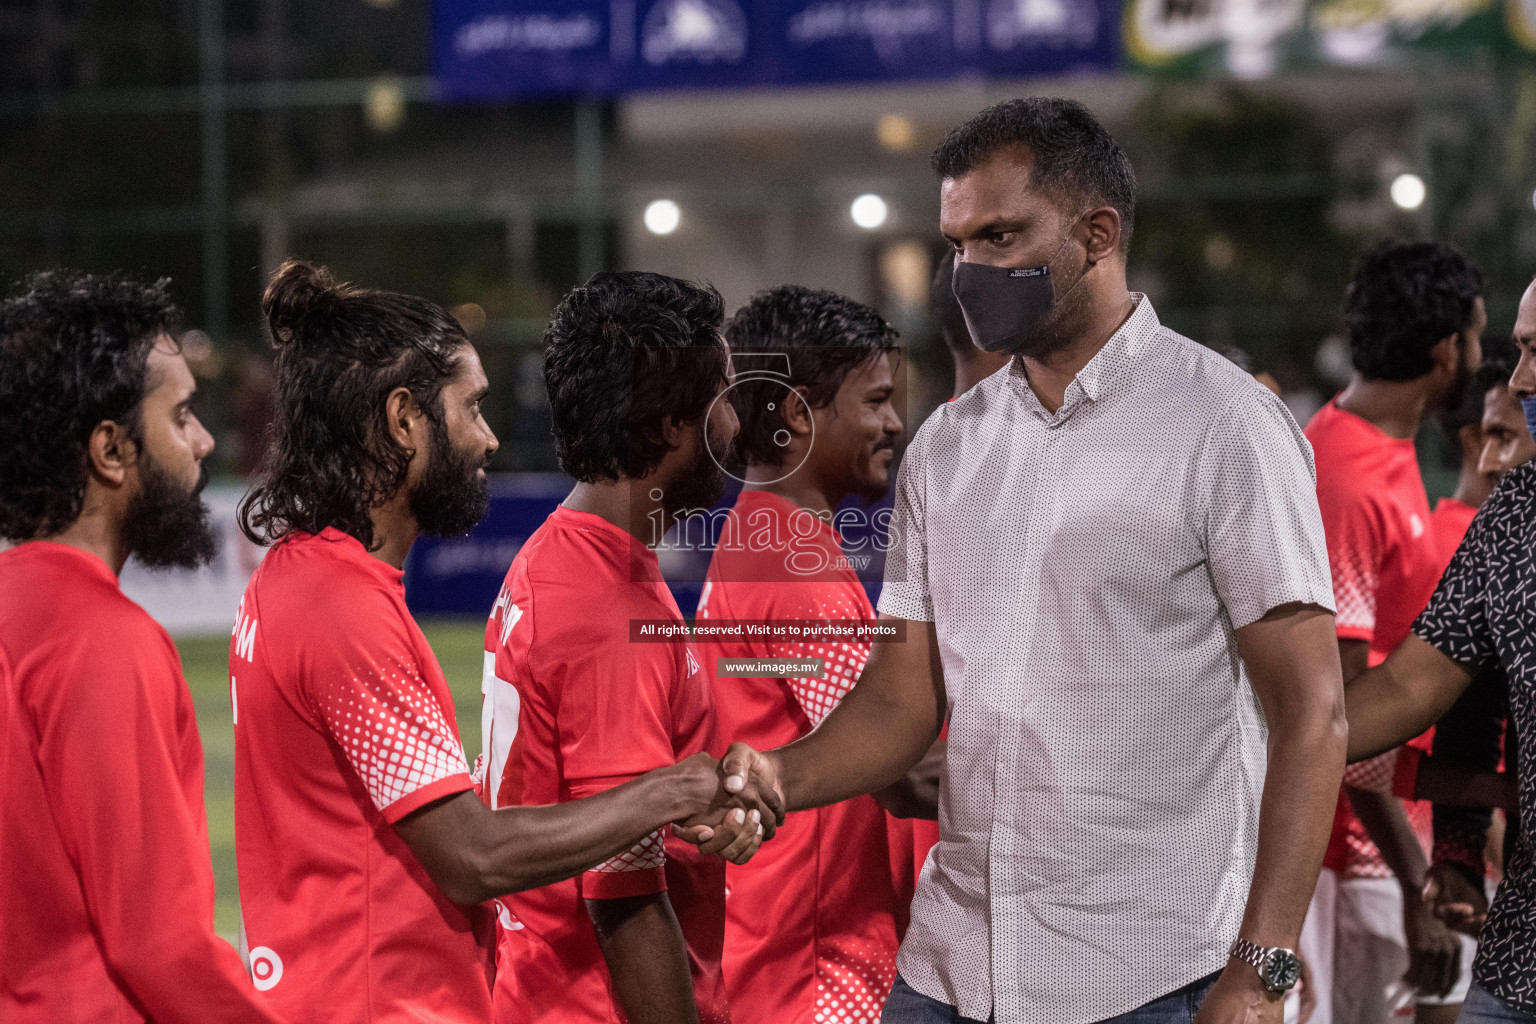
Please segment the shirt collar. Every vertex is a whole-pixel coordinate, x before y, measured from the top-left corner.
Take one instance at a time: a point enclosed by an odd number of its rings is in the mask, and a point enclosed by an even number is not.
[[[404,570],[396,568],[374,555],[355,537],[333,526],[326,526],[317,535],[296,531],[284,537],[280,543],[292,543],[327,551],[331,555],[343,558],[359,566],[388,585],[403,586]]]
[[[1008,370],[1010,381],[1035,414],[1053,426],[1063,423],[1084,400],[1097,402],[1116,391],[1129,380],[1131,371],[1144,355],[1158,336],[1161,325],[1149,300],[1141,293],[1130,293],[1135,305],[1131,314],[1094,357],[1080,370],[1066,390],[1061,407],[1053,414],[1043,407],[1029,385],[1022,358],[1015,357]]]
[[[65,565],[72,565],[78,570],[94,576],[120,590],[120,579],[99,555],[73,545],[47,540],[33,540],[22,542],[3,550],[19,560],[35,558],[40,559],[62,570]]]
[[[656,552],[626,530],[596,514],[571,508],[561,503],[548,518],[560,527],[578,530],[597,540],[617,562],[628,564],[632,580],[663,581]]]

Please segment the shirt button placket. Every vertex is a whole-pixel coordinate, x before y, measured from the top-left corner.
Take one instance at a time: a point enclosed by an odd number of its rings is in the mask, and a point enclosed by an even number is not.
[[[1026,475],[1026,500],[1018,506],[1023,510],[1022,539],[1006,568],[1018,578],[1018,628],[1009,631],[1012,671],[996,680],[1005,689],[993,696],[999,710],[997,753],[993,791],[994,830],[990,868],[991,967],[994,1014],[999,1024],[1030,1021],[1021,984],[1027,952],[1024,924],[1029,914],[1020,905],[1023,883],[1022,849],[1020,839],[1028,810],[1018,798],[1024,761],[1022,718],[1034,645],[1038,642],[1043,555],[1050,531],[1058,518],[1063,452],[1068,436],[1065,420],[1057,422],[1040,420]]]

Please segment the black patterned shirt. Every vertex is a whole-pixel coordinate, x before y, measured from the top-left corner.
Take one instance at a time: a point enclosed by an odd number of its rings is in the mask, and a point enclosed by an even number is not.
[[[1509,716],[1522,746],[1531,751],[1536,740],[1536,463],[1529,463],[1509,472],[1481,509],[1430,602],[1413,627],[1416,634],[1455,661],[1473,669],[1500,666],[1508,681]],[[1505,872],[1479,940],[1473,980],[1494,995],[1527,1012],[1536,1012],[1536,853],[1531,830],[1523,829],[1509,854]],[[1518,805],[1522,820],[1536,822],[1536,757],[1524,757],[1518,765]]]

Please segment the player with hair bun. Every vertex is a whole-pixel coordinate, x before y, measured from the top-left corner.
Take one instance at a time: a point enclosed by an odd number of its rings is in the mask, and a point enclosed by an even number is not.
[[[442,308],[421,298],[338,283],[323,269],[294,261],[276,273],[262,303],[276,345],[277,419],[258,482],[241,506],[242,527],[251,538],[274,545],[246,588],[231,644],[231,687],[236,733],[236,835],[243,917],[255,977],[275,1005],[327,1022],[486,1022],[491,1016],[492,918],[486,900],[568,878],[619,853],[670,822],[692,819],[727,856],[748,857],[760,841],[756,829],[725,819],[723,787],[714,762],[705,755],[662,768],[587,801],[494,811],[479,800],[457,731],[451,694],[433,653],[405,605],[402,566],[418,534],[464,535],[481,519],[487,505],[484,467],[498,443],[479,412],[489,382],[462,328]]]

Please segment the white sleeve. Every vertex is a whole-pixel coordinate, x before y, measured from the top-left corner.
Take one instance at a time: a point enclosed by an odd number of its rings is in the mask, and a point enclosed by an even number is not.
[[[1333,612],[1335,605],[1324,531],[1316,493],[1315,467],[1310,444],[1278,398],[1263,390],[1252,399],[1240,398],[1216,421],[1205,445],[1200,475],[1204,486],[1207,561],[1216,590],[1235,628],[1249,625],[1276,607],[1291,603],[1314,604]]]
[[[934,621],[934,612],[928,581],[927,539],[925,534],[926,514],[926,430],[919,430],[906,452],[898,473],[892,523],[883,586],[878,605],[879,612],[908,620]]]

